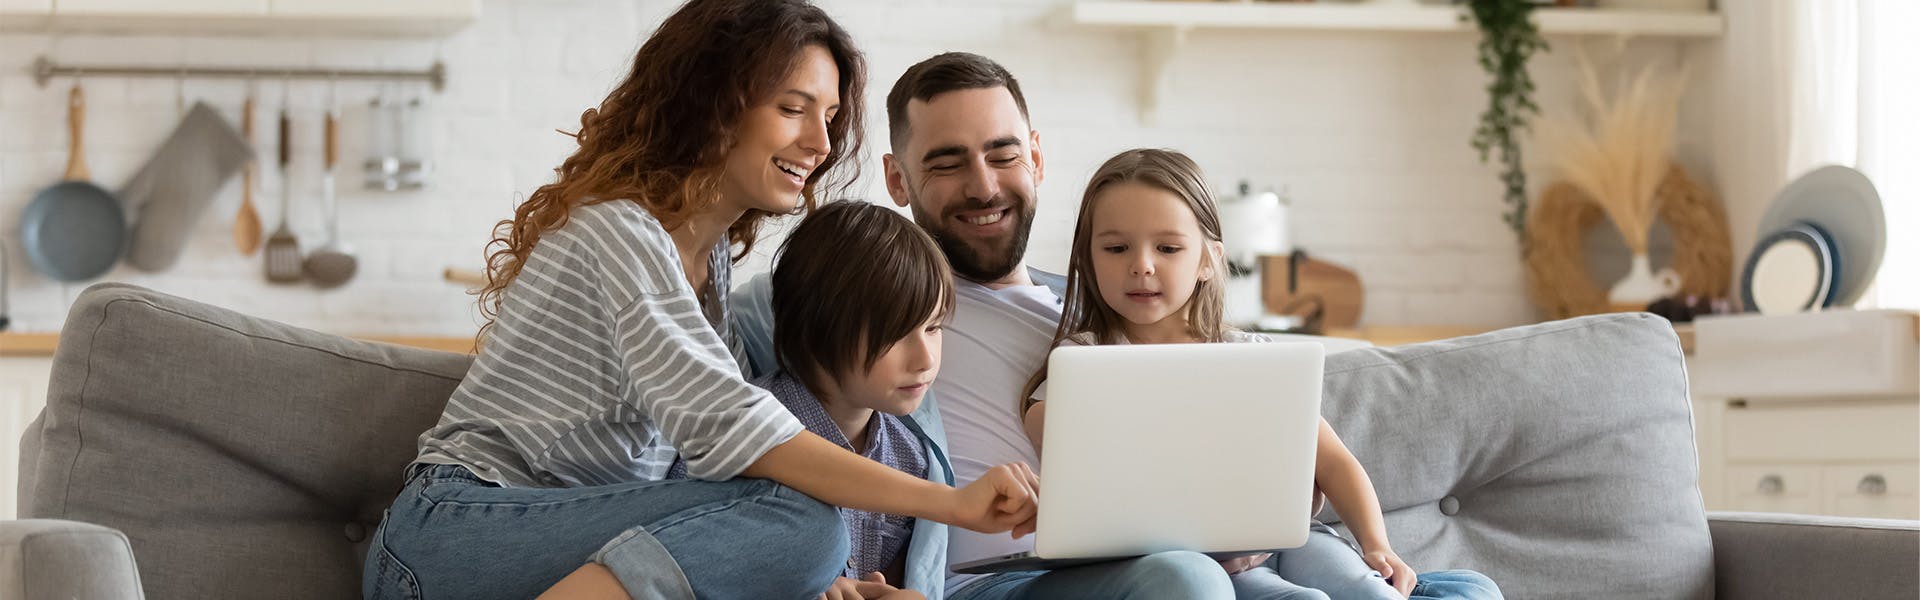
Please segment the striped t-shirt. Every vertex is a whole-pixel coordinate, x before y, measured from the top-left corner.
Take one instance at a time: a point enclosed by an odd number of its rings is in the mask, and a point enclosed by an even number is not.
[[[725,242],[708,253],[709,285],[698,295],[687,280],[672,239],[652,215],[633,201],[610,201],[574,209],[564,227],[544,233],[503,295],[502,306],[472,368],[450,399],[439,423],[421,436],[418,463],[463,465],[482,478],[508,487],[575,487],[662,479],[677,457],[685,459],[690,476],[714,480],[733,478],[767,451],[797,435],[804,427],[768,392],[743,380],[739,351],[725,325],[730,266]]]

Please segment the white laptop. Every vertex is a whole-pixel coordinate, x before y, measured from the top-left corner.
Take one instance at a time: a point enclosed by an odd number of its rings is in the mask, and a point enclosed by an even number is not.
[[[1035,551],[978,559],[953,566],[956,573],[979,573],[1049,569],[1131,558],[1168,550],[1193,550],[1221,559],[1301,546],[1307,540],[1325,351],[1318,343],[1238,343],[1218,344],[1075,346],[1057,348],[1050,357]]]

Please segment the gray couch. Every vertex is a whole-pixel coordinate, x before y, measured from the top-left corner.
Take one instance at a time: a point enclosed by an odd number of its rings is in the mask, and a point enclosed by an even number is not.
[[[72,309],[56,356],[48,406],[24,439],[20,498],[26,520],[0,523],[0,598],[342,598],[356,596],[365,542],[397,488],[419,432],[432,424],[471,360],[465,356],[360,342],[283,325],[131,286],[102,283],[83,294]],[[1670,328],[1651,315],[1614,315],[1543,324],[1443,342],[1339,353],[1327,359],[1327,415],[1367,466],[1379,488],[1396,548],[1417,568],[1477,568],[1498,580],[1511,598],[1914,598],[1920,587],[1920,528],[1914,522],[1707,514],[1701,509],[1682,356]]]

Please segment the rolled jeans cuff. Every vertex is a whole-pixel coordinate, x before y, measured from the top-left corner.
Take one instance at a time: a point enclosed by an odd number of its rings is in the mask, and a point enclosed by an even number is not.
[[[634,527],[611,540],[592,556],[590,560],[606,567],[616,576],[630,597],[636,600],[693,600],[695,596],[689,581],[665,547],[642,527]]]

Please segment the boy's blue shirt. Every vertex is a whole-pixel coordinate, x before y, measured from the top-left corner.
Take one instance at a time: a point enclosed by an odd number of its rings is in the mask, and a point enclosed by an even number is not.
[[[743,347],[749,363],[747,377],[756,378],[773,372],[779,369],[773,350],[770,277],[761,273],[738,286],[729,295],[729,327]],[[946,577],[948,532],[946,525],[927,519],[916,519],[906,558],[905,580],[896,585],[919,592],[931,600],[941,600]],[[935,395],[930,389],[916,410],[900,420],[922,441],[929,455],[927,480],[953,486],[952,466],[946,452],[946,438]],[[1064,294],[1065,278],[1031,268],[1030,275],[1036,284],[1047,286],[1057,296]]]

